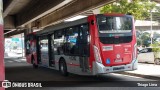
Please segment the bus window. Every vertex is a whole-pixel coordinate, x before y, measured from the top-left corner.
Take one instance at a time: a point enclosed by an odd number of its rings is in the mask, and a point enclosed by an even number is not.
[[[40,45],[41,51],[48,51],[48,39],[44,39],[40,41]]]
[[[67,54],[74,55],[78,55],[78,47],[79,49],[77,40],[78,36],[78,27],[71,27],[73,28],[68,28],[66,31],[66,44],[65,42],[66,46],[65,53]]]
[[[54,54],[59,54],[57,55],[62,54],[63,54],[64,50],[64,30],[57,30],[59,31],[55,31],[53,36],[52,37],[52,41],[54,44],[55,45],[51,47],[54,47]]]

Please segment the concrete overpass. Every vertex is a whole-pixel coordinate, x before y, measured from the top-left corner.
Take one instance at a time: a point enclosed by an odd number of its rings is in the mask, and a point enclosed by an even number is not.
[[[160,3],[160,0],[152,0],[150,1],[156,1],[154,2]]]
[[[6,37],[21,33],[26,32],[32,32],[33,29],[41,29],[50,25],[52,25],[61,22],[66,19],[73,17],[77,15],[84,15],[92,14],[94,9],[97,8],[98,8],[108,3],[111,3],[117,0],[3,0],[4,6],[4,10],[3,14],[4,18],[4,32]],[[160,3],[160,0],[152,0],[159,3]]]
[[[41,29],[47,26],[55,24],[61,22],[66,19],[73,17],[77,15],[92,13],[93,13],[92,10],[108,3],[111,3],[115,1],[113,0],[3,0],[4,6],[4,10],[3,14],[4,18],[4,30],[5,36],[9,36],[21,33],[25,31],[30,32],[34,29]]]

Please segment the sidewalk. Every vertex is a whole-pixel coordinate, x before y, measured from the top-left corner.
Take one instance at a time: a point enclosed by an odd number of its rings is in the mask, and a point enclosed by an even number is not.
[[[17,58],[22,57],[22,53],[9,52],[5,52],[4,54],[4,58],[10,57],[13,58]],[[23,52],[23,58],[25,56]]]
[[[15,59],[23,61],[27,61],[26,60],[24,53],[22,58],[22,54],[20,54],[13,52],[5,52],[4,55],[4,59]]]
[[[119,72],[119,74],[124,74],[128,75],[141,77],[149,79],[159,80],[160,82],[160,65],[148,64],[142,63],[138,63],[138,69],[134,71],[131,71]]]

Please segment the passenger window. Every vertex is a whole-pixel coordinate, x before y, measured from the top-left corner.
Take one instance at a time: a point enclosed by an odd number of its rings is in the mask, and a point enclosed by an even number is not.
[[[59,55],[64,53],[64,30],[58,30],[54,32],[54,35],[52,35],[52,41],[54,44],[55,45],[51,47],[54,47],[54,54],[58,54]]]
[[[78,55],[79,54],[78,49],[79,51],[78,43],[77,39],[78,41],[78,27],[70,27],[72,28],[68,28],[66,31],[66,40],[65,47],[66,45],[65,53],[71,55]]]
[[[40,50],[43,52],[48,52],[48,39],[44,39],[40,40]]]

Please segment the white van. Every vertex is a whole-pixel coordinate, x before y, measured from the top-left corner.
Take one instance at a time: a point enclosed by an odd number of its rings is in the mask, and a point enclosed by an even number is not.
[[[153,48],[145,48],[141,50],[138,52],[138,58],[137,56],[138,62],[152,63],[159,65],[160,65],[160,52],[158,52],[158,56],[155,57],[153,50]]]

